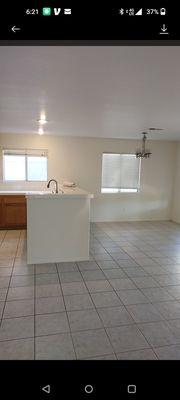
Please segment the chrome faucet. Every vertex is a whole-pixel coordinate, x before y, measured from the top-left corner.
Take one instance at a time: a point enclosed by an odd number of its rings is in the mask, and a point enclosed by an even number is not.
[[[51,179],[51,181],[50,179],[47,185],[47,189],[48,187],[49,189],[51,182],[54,182],[56,186],[56,193],[58,193],[58,183],[55,179]]]

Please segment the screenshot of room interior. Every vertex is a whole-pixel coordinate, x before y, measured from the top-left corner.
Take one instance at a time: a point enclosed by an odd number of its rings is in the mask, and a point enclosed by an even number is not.
[[[66,46],[53,47],[41,46],[1,46],[0,51],[0,86],[1,96],[0,119],[0,360],[151,360],[180,359],[180,115],[179,111],[180,97],[179,75],[180,65],[180,47],[158,46],[101,46],[80,47]]]

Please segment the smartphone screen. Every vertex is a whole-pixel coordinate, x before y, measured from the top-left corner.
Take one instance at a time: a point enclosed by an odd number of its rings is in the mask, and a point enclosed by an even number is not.
[[[102,4],[98,2],[45,1],[30,1],[25,4],[1,5],[0,43],[0,364],[1,390],[7,400],[16,395],[19,399],[61,399],[71,398],[79,400],[122,399],[149,399],[167,396],[174,399],[178,397],[178,372],[180,364],[180,123],[180,30],[177,21],[179,6],[167,1],[113,1]]]

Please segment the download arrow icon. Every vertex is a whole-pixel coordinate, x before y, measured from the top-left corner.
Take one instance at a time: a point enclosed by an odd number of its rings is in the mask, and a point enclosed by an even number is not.
[[[164,23],[163,26],[161,29],[164,33],[165,32],[167,31],[166,25]]]
[[[160,30],[159,34],[164,35],[168,35],[169,34],[168,29],[164,23],[161,28],[161,32]]]

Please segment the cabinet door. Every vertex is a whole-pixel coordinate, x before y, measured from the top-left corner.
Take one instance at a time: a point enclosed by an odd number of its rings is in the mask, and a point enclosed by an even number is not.
[[[0,197],[0,228],[4,227],[3,226],[3,200],[1,196]]]
[[[4,223],[5,228],[11,227],[14,228],[22,227],[26,227],[26,218],[27,220],[26,213],[26,201],[25,196],[6,196],[8,197],[4,197],[3,211]]]

